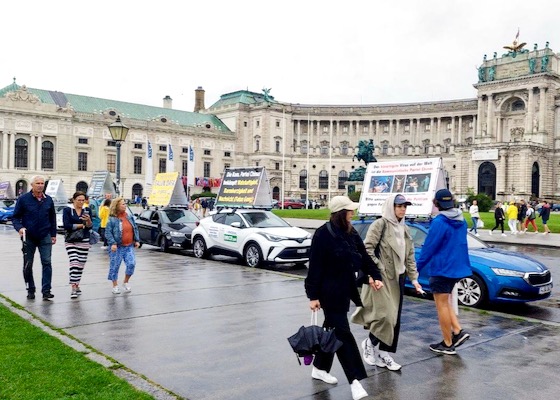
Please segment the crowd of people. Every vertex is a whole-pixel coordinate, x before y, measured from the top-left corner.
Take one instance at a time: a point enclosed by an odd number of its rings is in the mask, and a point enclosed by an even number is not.
[[[551,204],[545,200],[540,203],[534,202],[526,202],[523,198],[518,201],[512,201],[508,203],[498,202],[494,210],[495,226],[488,232],[491,236],[495,230],[499,228],[502,236],[506,236],[504,226],[506,221],[511,235],[523,234],[527,233],[530,225],[533,233],[538,234],[539,232],[536,223],[536,218],[541,218],[543,229],[542,234],[546,235],[550,233],[548,222],[550,218],[551,208]],[[473,215],[471,211],[472,205],[468,211]],[[475,226],[474,216],[473,218],[473,226]],[[478,214],[478,207],[475,212]]]
[[[134,272],[136,263],[134,249],[140,246],[138,230],[134,218],[126,211],[127,205],[122,196],[111,200],[108,195],[99,208],[97,202],[89,202],[85,193],[77,190],[72,197],[72,206],[63,209],[63,221],[65,233],[64,245],[69,259],[69,273],[70,297],[75,300],[83,293],[80,286],[90,248],[100,237],[109,256],[108,265],[108,278],[112,283],[112,293],[117,294],[121,293],[118,283],[119,268],[124,260],[126,268],[122,288],[126,293],[131,291],[129,281]],[[52,247],[57,242],[57,228],[55,208],[53,199],[44,193],[45,185],[45,177],[36,176],[31,179],[31,191],[20,196],[14,210],[13,227],[20,235],[22,242],[22,250],[24,258],[23,273],[28,299],[35,299],[36,287],[33,275],[33,264],[35,252],[39,251],[42,268],[42,280],[41,289],[43,300],[50,301],[55,297],[51,292],[52,284],[52,266],[51,261]]]

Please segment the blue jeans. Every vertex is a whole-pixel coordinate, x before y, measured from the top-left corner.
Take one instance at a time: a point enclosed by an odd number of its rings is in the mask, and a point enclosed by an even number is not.
[[[474,229],[475,234],[477,234],[477,229],[478,219],[480,218],[476,217],[471,217],[473,225],[470,231],[471,233]]]
[[[43,238],[38,240],[33,240],[27,237],[23,271],[24,279],[28,292],[35,293],[36,289],[33,274],[33,262],[36,249],[38,248],[42,266],[42,288],[41,290],[43,294],[47,293],[51,291],[52,271],[51,259],[52,247],[52,243],[50,233]]]

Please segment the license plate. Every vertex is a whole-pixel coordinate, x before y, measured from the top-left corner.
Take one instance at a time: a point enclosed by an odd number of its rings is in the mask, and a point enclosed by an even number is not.
[[[303,254],[307,253],[307,249],[297,249],[297,253],[299,254]]]
[[[539,288],[539,294],[545,294],[551,292],[552,288],[552,284],[547,284],[547,285],[540,287]]]

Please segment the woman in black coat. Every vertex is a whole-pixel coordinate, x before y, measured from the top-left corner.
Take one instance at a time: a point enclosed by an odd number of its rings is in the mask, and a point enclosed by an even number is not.
[[[495,220],[495,226],[489,233],[491,236],[493,231],[499,227],[501,227],[501,231],[503,236],[507,236],[504,233],[504,223],[505,215],[504,211],[502,207],[502,203],[498,202],[496,206],[494,214]]]
[[[351,300],[358,306],[362,306],[356,282],[357,273],[361,271],[372,288],[378,291],[383,285],[379,269],[368,254],[360,237],[350,223],[358,205],[345,196],[335,196],[329,206],[331,213],[331,220],[317,230],[312,240],[308,275],[305,281],[306,294],[310,301],[310,307],[314,312],[322,308],[325,316],[324,328],[333,329],[338,340],[343,343],[336,353],[351,387],[353,399],[356,400],[368,396],[359,381],[367,376],[356,341],[351,332],[347,316]],[[312,377],[334,385],[338,380],[329,373],[334,359],[334,353],[319,353],[315,357]]]

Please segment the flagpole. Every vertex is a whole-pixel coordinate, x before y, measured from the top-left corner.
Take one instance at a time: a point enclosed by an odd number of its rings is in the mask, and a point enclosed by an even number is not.
[[[309,205],[309,183],[310,177],[309,168],[309,164],[310,142],[310,115],[308,112],[307,140],[307,156],[306,177],[306,209],[308,209]]]
[[[330,121],[330,131],[329,152],[329,173],[327,174],[328,180],[328,203],[326,204],[330,204],[331,196],[331,187],[330,180],[331,182],[332,164],[332,151],[333,147],[332,142],[332,118]]]
[[[280,200],[283,208],[285,196],[285,159],[286,143],[285,145],[286,139],[286,128],[285,111],[285,107],[283,104],[282,108],[283,122],[283,131],[282,152],[282,187],[281,196]]]

